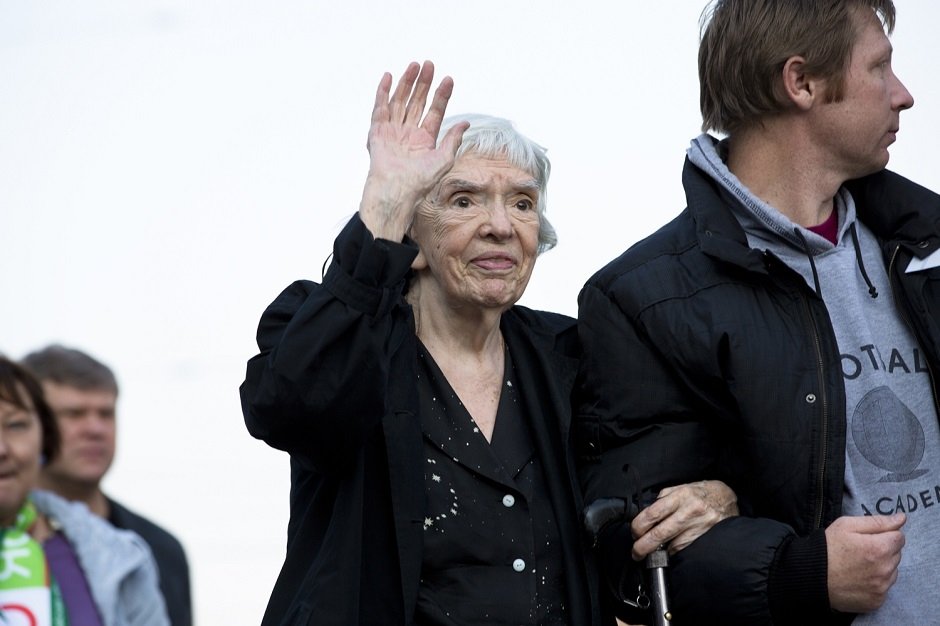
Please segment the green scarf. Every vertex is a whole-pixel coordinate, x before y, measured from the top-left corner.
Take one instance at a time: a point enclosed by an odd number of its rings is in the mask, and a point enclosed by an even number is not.
[[[38,626],[68,626],[67,614],[59,588],[50,571],[42,545],[30,536],[28,532],[39,515],[32,501],[28,500],[18,513],[14,526],[0,529],[0,625],[13,624],[34,624]]]

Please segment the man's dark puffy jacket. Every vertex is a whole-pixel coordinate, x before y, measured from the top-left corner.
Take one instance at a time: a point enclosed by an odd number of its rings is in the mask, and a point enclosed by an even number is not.
[[[579,298],[579,324],[584,353],[578,388],[578,441],[585,500],[628,494],[703,479],[723,479],[738,493],[742,516],[725,520],[672,559],[670,575],[676,624],[846,623],[853,617],[830,612],[827,593],[825,528],[841,514],[846,434],[845,396],[838,348],[825,304],[803,279],[769,252],[748,248],[744,232],[727,207],[735,200],[687,160],[682,177],[689,205],[676,219],[611,262],[588,281]],[[885,170],[849,184],[860,218],[880,239],[894,295],[926,354],[931,372],[940,371],[940,267],[907,275],[904,270],[913,257],[923,258],[940,248],[940,196]],[[608,532],[600,551],[606,576],[616,587],[629,560],[630,534],[621,527]],[[622,596],[636,596],[636,588],[623,583]]]

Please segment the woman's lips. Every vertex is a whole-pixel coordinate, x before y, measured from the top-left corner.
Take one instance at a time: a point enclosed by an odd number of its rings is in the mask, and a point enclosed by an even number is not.
[[[484,269],[494,271],[511,269],[516,265],[516,261],[512,256],[504,254],[487,254],[476,257],[473,261],[474,264]]]

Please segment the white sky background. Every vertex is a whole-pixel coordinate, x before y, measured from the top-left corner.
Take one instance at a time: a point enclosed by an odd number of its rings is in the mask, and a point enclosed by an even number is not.
[[[114,367],[121,381],[119,455],[105,486],[112,495],[173,530],[186,546],[191,564],[198,624],[258,624],[282,560],[288,513],[288,457],[251,438],[244,429],[237,392],[247,359],[255,353],[254,331],[263,308],[294,278],[317,278],[339,227],[356,209],[368,162],[365,144],[375,86],[386,69],[397,77],[409,61],[430,58],[457,82],[450,112],[485,112],[514,119],[521,130],[547,147],[553,164],[548,214],[560,234],[560,246],[540,259],[523,304],[574,315],[578,290],[592,272],[684,208],[680,176],[685,147],[699,131],[696,53],[701,0],[579,2],[464,1],[344,2],[181,0],[3,0],[0,14],[0,351],[17,358],[54,340],[87,350]],[[915,108],[904,114],[890,167],[931,188],[940,188],[934,155],[940,111],[937,70],[940,5],[930,0],[898,0],[899,22],[894,38],[896,71],[915,97]]]

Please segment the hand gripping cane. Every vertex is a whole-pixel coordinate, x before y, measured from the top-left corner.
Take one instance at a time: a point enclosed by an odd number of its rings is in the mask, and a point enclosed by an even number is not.
[[[632,501],[621,498],[602,498],[594,501],[585,508],[583,518],[584,525],[592,540],[593,546],[596,547],[599,535],[611,524],[619,522],[630,522],[639,512],[638,506]],[[649,573],[650,585],[652,592],[652,608],[655,626],[668,626],[672,618],[669,606],[665,570],[668,566],[668,553],[664,546],[663,545],[645,558],[645,566]],[[642,601],[644,595],[641,590],[636,602],[631,604],[640,608],[647,608]]]

